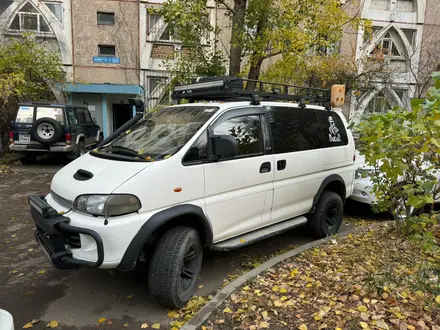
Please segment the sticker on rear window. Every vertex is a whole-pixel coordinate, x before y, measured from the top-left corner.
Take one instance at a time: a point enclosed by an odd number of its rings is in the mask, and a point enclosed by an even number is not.
[[[329,141],[332,142],[342,142],[341,139],[339,132],[339,130],[336,126],[336,125],[332,116],[329,116],[328,119],[330,125],[329,130]]]

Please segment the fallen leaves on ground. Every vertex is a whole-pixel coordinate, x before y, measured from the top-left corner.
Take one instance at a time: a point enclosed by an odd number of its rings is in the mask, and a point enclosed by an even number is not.
[[[426,253],[390,228],[387,223],[373,230],[365,229],[358,233],[335,239],[324,245],[307,251],[268,270],[246,284],[231,295],[204,324],[215,329],[261,329],[270,328],[281,329],[286,328],[303,330],[310,329],[431,329],[439,330],[440,318],[440,252]],[[217,319],[224,319],[225,323],[219,323]]]
[[[58,327],[58,321],[54,320],[53,320],[47,324],[46,327],[47,328],[54,328]]]
[[[26,329],[34,327],[32,326],[34,325],[30,322],[27,323],[21,328]]]
[[[160,329],[160,324],[158,323],[156,323],[151,326],[153,329]]]
[[[143,323],[142,325],[141,323],[141,328],[144,329],[148,328],[148,323]]]
[[[104,323],[106,320],[106,318],[102,317],[98,319],[98,324]]]

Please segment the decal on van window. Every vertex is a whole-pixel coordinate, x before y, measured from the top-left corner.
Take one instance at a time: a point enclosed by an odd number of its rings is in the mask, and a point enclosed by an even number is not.
[[[328,119],[330,125],[329,128],[329,141],[332,142],[342,142],[339,132],[339,130],[336,126],[336,125],[332,116],[329,116]]]

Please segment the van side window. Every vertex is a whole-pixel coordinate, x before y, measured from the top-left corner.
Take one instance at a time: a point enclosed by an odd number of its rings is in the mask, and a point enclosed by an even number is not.
[[[338,114],[334,112],[322,111],[316,111],[318,117],[323,131],[327,146],[328,147],[344,146],[348,144],[348,138],[344,123]]]
[[[289,107],[271,107],[268,111],[268,115],[270,122],[274,144],[274,154],[285,153],[323,148],[325,147],[325,143],[315,110]]]
[[[207,160],[207,143],[208,139],[207,135],[207,131],[206,131],[201,134],[187,152],[184,157],[183,162],[187,163],[194,162],[200,162],[206,160]]]
[[[221,123],[212,130],[215,135],[228,135],[234,137],[238,144],[238,150],[237,157],[261,154],[264,152],[263,148],[264,142],[263,142],[261,122],[259,115],[248,115],[231,118]]]

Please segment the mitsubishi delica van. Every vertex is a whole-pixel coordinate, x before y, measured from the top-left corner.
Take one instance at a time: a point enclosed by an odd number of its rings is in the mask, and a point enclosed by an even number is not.
[[[31,214],[36,225],[35,237],[52,264],[59,269],[93,267],[130,271],[138,265],[148,265],[148,289],[162,305],[172,308],[182,307],[193,295],[202,265],[203,248],[221,251],[233,250],[299,226],[307,226],[309,235],[320,238],[335,234],[341,225],[344,201],[353,191],[355,149],[353,137],[341,112],[330,105],[340,104],[344,97],[343,87],[336,85],[332,92],[318,89],[300,89],[285,85],[270,89],[269,84],[260,82],[259,91],[245,89],[245,79],[229,78],[202,78],[193,84],[177,86],[173,95],[176,100],[186,99],[189,103],[170,106],[145,116],[137,116],[94,149],[62,168],[53,178],[48,196],[29,196]],[[139,107],[143,113],[143,102],[138,102]]]

